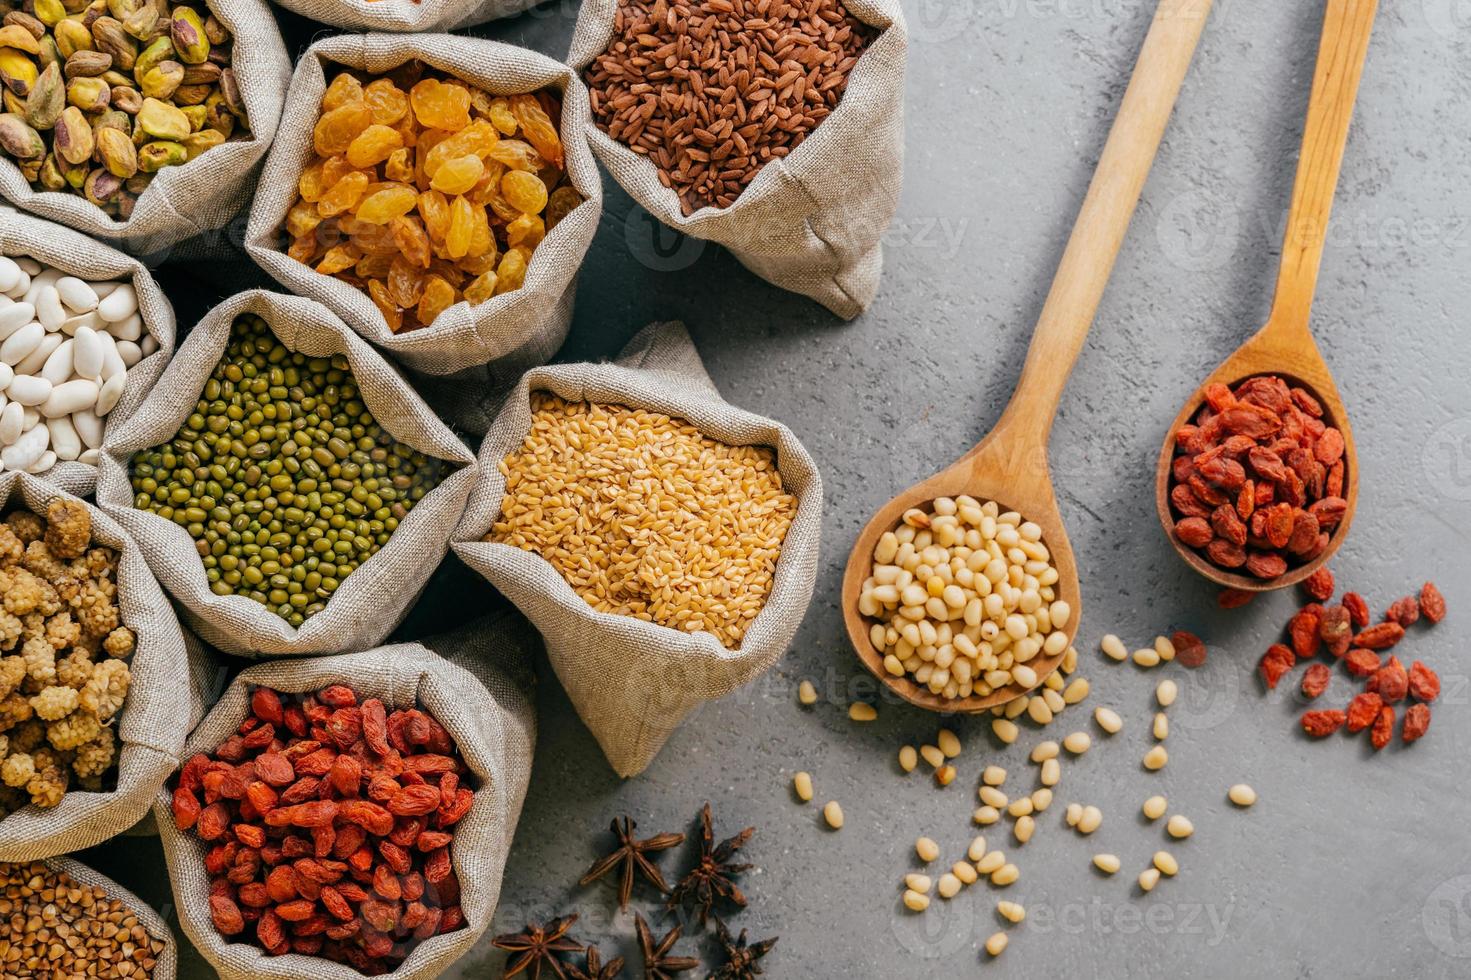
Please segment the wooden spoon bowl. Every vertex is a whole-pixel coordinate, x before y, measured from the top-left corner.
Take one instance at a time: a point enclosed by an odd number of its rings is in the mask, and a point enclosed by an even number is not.
[[[1271,591],[1297,585],[1332,558],[1346,537],[1356,510],[1358,494],[1357,454],[1347,412],[1331,373],[1309,329],[1310,314],[1333,201],[1378,0],[1328,0],[1273,306],[1266,324],[1207,378],[1184,406],[1167,433],[1156,467],[1156,505],[1165,533],[1183,560],[1200,574],[1223,587],[1255,592]],[[1268,581],[1222,568],[1179,539],[1174,530],[1177,519],[1170,500],[1176,432],[1199,412],[1207,386],[1218,382],[1231,387],[1256,375],[1275,375],[1310,392],[1324,409],[1324,423],[1339,430],[1345,441],[1345,512],[1321,555]]]

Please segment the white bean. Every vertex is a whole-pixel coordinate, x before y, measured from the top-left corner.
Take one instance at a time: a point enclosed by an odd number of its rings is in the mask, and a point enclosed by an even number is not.
[[[0,340],[6,339],[13,333],[36,320],[34,307],[28,303],[14,303],[0,310]]]
[[[1122,661],[1128,658],[1128,652],[1120,638],[1112,634],[1108,634],[1102,640],[1101,647],[1104,654],[1117,661]]]
[[[96,382],[81,377],[54,387],[41,408],[42,413],[47,419],[70,414],[97,404],[99,396],[99,388]]]
[[[7,470],[24,470],[36,463],[47,450],[49,441],[49,431],[46,426],[36,425],[21,434],[17,440],[0,451],[0,463]]]
[[[115,375],[104,383],[98,392],[94,410],[97,415],[104,416],[114,408],[121,396],[126,382],[126,373]]]
[[[813,787],[811,775],[804,771],[795,774],[793,782],[794,791],[802,802],[810,802],[813,797]]]
[[[1156,795],[1147,799],[1144,803],[1142,809],[1143,814],[1151,821],[1159,819],[1166,812],[1167,806],[1167,801],[1165,796],[1161,795]]]
[[[3,411],[0,411],[0,444],[10,446],[19,438],[23,431],[22,427],[24,412],[24,407],[18,402],[12,400],[8,402]]]
[[[104,347],[97,332],[88,326],[81,326],[76,331],[73,340],[74,347],[73,360],[75,372],[82,378],[95,380],[100,377],[103,365]]]
[[[1156,771],[1164,767],[1168,761],[1168,754],[1163,745],[1156,745],[1145,754],[1143,761],[1145,768],[1152,771]]]
[[[1156,697],[1160,707],[1169,707],[1174,703],[1178,694],[1176,682],[1168,678],[1160,681],[1156,688]]]
[[[89,449],[99,449],[102,443],[104,434],[104,424],[91,410],[84,409],[71,415],[71,421],[84,445]]]
[[[68,318],[68,314],[62,304],[58,293],[54,285],[47,284],[36,291],[34,303],[38,320],[43,326],[43,330],[54,331],[59,330],[61,326]]]
[[[1166,830],[1173,838],[1182,839],[1191,836],[1194,830],[1193,823],[1185,816],[1176,814],[1167,821]]]
[[[89,312],[98,306],[98,295],[88,283],[74,276],[64,276],[57,280],[55,287],[61,301],[74,312]]]
[[[33,376],[17,376],[8,388],[7,393],[13,402],[28,407],[37,406],[45,402],[49,397],[53,387],[51,383],[44,378]]]
[[[137,296],[133,286],[129,283],[122,283],[97,305],[97,312],[102,319],[109,323],[117,323],[125,320],[138,310]]]
[[[65,339],[59,334],[46,334],[38,345],[21,361],[14,366],[13,371],[18,375],[34,375],[40,372],[45,363]]]
[[[1120,869],[1121,865],[1120,859],[1115,855],[1107,853],[1095,854],[1092,860],[1093,864],[1100,870],[1107,874],[1111,875],[1115,873]]]
[[[47,449],[42,453],[41,457],[25,469],[26,473],[37,474],[43,473],[49,470],[56,464],[58,457],[54,451]]]
[[[32,322],[15,331],[0,344],[0,359],[10,365],[14,366],[23,360],[40,345],[47,332],[40,322]]]
[[[46,425],[50,434],[50,442],[59,460],[70,461],[77,459],[83,448],[79,434],[67,415],[55,418],[47,418]]]
[[[120,363],[124,368],[133,367],[142,359],[142,351],[138,345],[130,341],[112,341],[112,349],[117,353]],[[108,368],[104,367],[104,375],[111,376],[106,372]],[[108,337],[106,333],[100,336]]]
[[[837,801],[830,801],[823,807],[823,816],[828,825],[835,830],[842,829],[844,822],[844,816],[841,807]]]
[[[71,377],[74,365],[73,356],[74,341],[69,338],[62,341],[48,357],[41,371],[41,376],[54,385],[61,384]]]

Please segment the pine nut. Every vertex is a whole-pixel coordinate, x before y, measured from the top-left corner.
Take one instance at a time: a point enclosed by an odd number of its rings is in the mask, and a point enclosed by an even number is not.
[[[1003,706],[1002,712],[1006,720],[1013,721],[1018,718],[1026,712],[1031,700],[1029,697],[1018,697]]]
[[[1061,713],[1067,705],[1061,694],[1054,690],[1043,690],[1041,696],[1048,709],[1055,715]]]
[[[976,882],[978,878],[978,874],[975,869],[974,864],[967,861],[958,861],[953,866],[950,873],[964,884],[968,885]]]
[[[1103,653],[1116,661],[1122,661],[1128,658],[1128,652],[1121,639],[1112,633],[1104,636],[1101,642],[1101,648]]]
[[[1123,722],[1120,716],[1110,708],[1101,706],[1095,709],[1094,718],[1099,727],[1109,734],[1116,734],[1121,730]]]
[[[1019,818],[1030,814],[1034,810],[1030,796],[1022,796],[1010,802],[1006,811],[1014,818]]]
[[[983,770],[982,777],[982,781],[985,785],[994,786],[1001,786],[1005,781],[1007,776],[1007,772],[1004,768],[994,765],[989,765]]]
[[[810,680],[803,680],[799,685],[798,694],[800,704],[809,706],[817,702],[817,693],[815,688]]]
[[[948,900],[958,894],[962,887],[961,881],[952,874],[946,873],[939,877],[936,891],[940,898]]]
[[[1121,866],[1120,860],[1117,856],[1107,853],[1095,854],[1092,860],[1094,866],[1105,873],[1111,875],[1117,873]]]
[[[1082,805],[1075,803],[1070,803],[1066,806],[1065,813],[1065,820],[1069,827],[1076,827],[1081,817],[1083,810]]]
[[[907,890],[903,896],[903,902],[906,908],[915,912],[923,912],[930,906],[930,900],[928,896],[913,890]]]
[[[1093,833],[1102,823],[1102,812],[1095,806],[1089,805],[1084,807],[1076,826],[1077,831],[1085,835]]]
[[[918,760],[917,752],[913,746],[906,745],[900,748],[898,759],[900,767],[905,773],[911,772],[916,768]]]
[[[1053,787],[1060,781],[1060,762],[1055,758],[1049,758],[1042,763],[1039,780],[1044,787]]]
[[[1000,813],[998,809],[989,805],[985,805],[976,809],[973,815],[973,819],[976,824],[984,826],[996,823],[1000,818]]]
[[[946,758],[957,758],[961,752],[962,748],[959,738],[951,731],[947,729],[940,729],[936,739],[937,746]]]
[[[976,868],[979,874],[991,875],[1004,866],[1006,862],[1004,852],[997,850],[987,852],[981,859],[976,862]]]
[[[1012,744],[1018,738],[1019,730],[1013,722],[1006,719],[999,718],[993,720],[991,727],[996,737],[1006,744]]]
[[[967,858],[972,862],[978,862],[986,855],[986,841],[984,836],[978,835],[973,839],[968,848],[967,853]]]
[[[1013,666],[1011,672],[1013,682],[1028,690],[1034,688],[1038,682],[1037,675],[1032,668],[1023,664]]]
[[[794,789],[799,799],[803,802],[810,802],[813,797],[813,790],[812,779],[809,773],[805,772],[797,772],[793,781]]]
[[[916,840],[915,849],[917,855],[921,861],[927,864],[936,860],[940,852],[939,846],[934,840],[927,837],[921,837]]]
[[[1166,812],[1167,806],[1166,796],[1160,795],[1149,797],[1143,804],[1142,811],[1146,818],[1152,821],[1159,819]]]
[[[978,789],[979,800],[988,805],[1000,809],[1007,807],[1008,803],[1008,796],[993,786],[983,786]]]
[[[1029,698],[1027,712],[1032,721],[1039,725],[1045,725],[1051,722],[1054,714],[1044,698],[1040,696]]]
[[[1035,828],[1035,822],[1033,817],[1029,815],[1023,815],[1017,818],[1013,830],[1014,836],[1019,844],[1026,844],[1031,838]]]
[[[1153,857],[1153,864],[1156,869],[1164,875],[1174,877],[1178,872],[1179,868],[1177,860],[1167,852],[1162,850],[1155,853]]]
[[[1168,754],[1163,745],[1156,745],[1148,751],[1143,758],[1143,765],[1148,769],[1152,771],[1156,771],[1164,767],[1168,761]]]
[[[1066,675],[1070,675],[1075,672],[1078,658],[1078,653],[1076,648],[1070,646],[1064,655],[1060,668],[1061,672]]]
[[[863,702],[856,702],[851,704],[848,713],[850,720],[857,722],[869,722],[874,721],[877,717],[877,712],[874,706]]]
[[[1152,725],[1152,734],[1158,740],[1162,741],[1167,738],[1169,729],[1167,715],[1163,712],[1157,712],[1154,717]]]
[[[1178,814],[1170,817],[1166,825],[1167,832],[1173,837],[1180,839],[1186,838],[1192,835],[1194,830],[1193,824],[1187,817]]]
[[[1007,863],[991,874],[991,883],[996,886],[1003,887],[1011,885],[1019,879],[1019,870],[1015,864]]]
[[[957,777],[957,771],[954,766],[946,764],[935,771],[935,781],[942,787],[948,786]]]
[[[1156,697],[1160,707],[1168,707],[1175,702],[1178,692],[1176,682],[1170,679],[1160,680],[1156,688]]]
[[[1085,678],[1076,678],[1067,684],[1061,695],[1065,704],[1072,705],[1079,703],[1085,699],[1090,692],[1090,682]]]
[[[1070,734],[1064,738],[1063,745],[1067,751],[1075,755],[1085,754],[1091,746],[1091,738],[1086,732],[1078,731]]]
[[[1060,667],[1059,670],[1055,671],[1047,676],[1043,682],[1044,688],[1055,691],[1063,691],[1066,682]]]
[[[1035,763],[1041,763],[1049,759],[1057,758],[1059,751],[1058,742],[1049,740],[1040,743],[1034,748],[1030,756],[1031,761]]]
[[[1151,867],[1141,872],[1138,878],[1138,885],[1141,890],[1146,893],[1152,890],[1160,880],[1160,873],[1157,868]]]
[[[1228,790],[1228,799],[1234,804],[1240,807],[1251,807],[1257,800],[1257,794],[1251,786],[1243,783],[1234,785]]]
[[[841,807],[837,801],[830,801],[824,806],[823,813],[824,818],[830,827],[835,830],[841,829],[844,823],[844,816]]]
[[[933,745],[924,745],[920,747],[919,754],[930,767],[937,770],[945,763],[945,758],[943,752],[937,747]]]
[[[1147,668],[1151,668],[1158,665],[1161,661],[1159,653],[1152,648],[1143,648],[1133,652],[1132,659],[1136,665]]]
[[[1168,662],[1173,660],[1176,654],[1176,650],[1171,640],[1165,636],[1157,636],[1154,642],[1154,648],[1162,661]]]
[[[1043,812],[1049,807],[1053,800],[1053,792],[1050,788],[1043,786],[1034,791],[1031,795],[1031,801],[1035,812]]]
[[[1008,944],[1008,936],[1003,932],[997,932],[990,936],[985,943],[985,950],[993,958],[999,956],[1006,948]]]
[[[997,906],[997,910],[1000,915],[1007,920],[1015,924],[1022,922],[1025,918],[1026,914],[1024,907],[1017,903],[1003,900],[998,902]]]
[[[907,889],[922,894],[927,894],[932,886],[931,878],[927,875],[916,873],[909,873],[904,878],[904,883]]]

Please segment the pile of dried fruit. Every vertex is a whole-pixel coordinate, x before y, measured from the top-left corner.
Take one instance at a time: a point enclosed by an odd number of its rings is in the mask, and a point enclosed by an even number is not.
[[[1205,403],[1192,424],[1182,426],[1175,435],[1177,455],[1172,469],[1170,501],[1177,518],[1173,533],[1184,545],[1201,551],[1216,566],[1268,580],[1284,575],[1292,565],[1309,562],[1323,553],[1348,507],[1342,495],[1346,480],[1345,440],[1339,430],[1324,424],[1322,407],[1310,393],[1275,376],[1256,376],[1239,383],[1234,391],[1218,383],[1205,389]]]
[[[176,827],[192,831],[210,847],[204,862],[212,881],[210,902],[213,922],[222,935],[253,943],[275,956],[293,952],[345,963],[369,975],[393,970],[420,941],[465,925],[451,853],[455,825],[469,812],[473,802],[470,776],[449,733],[433,718],[419,709],[389,710],[379,699],[360,700],[351,688],[338,684],[298,700],[264,687],[252,691],[250,713],[233,735],[208,755],[195,755],[183,767],[172,795]]]
[[[1396,646],[1406,635],[1406,628],[1422,618],[1431,623],[1439,623],[1446,614],[1445,600],[1434,583],[1425,583],[1418,598],[1409,595],[1392,604],[1381,622],[1371,625],[1368,602],[1356,592],[1345,593],[1338,604],[1325,606],[1335,593],[1334,576],[1324,567],[1305,580],[1304,587],[1314,601],[1301,609],[1287,625],[1288,644],[1273,644],[1261,660],[1259,670],[1266,687],[1272,690],[1299,661],[1312,659],[1325,651],[1343,664],[1352,676],[1365,679],[1364,691],[1353,698],[1346,710],[1311,710],[1300,719],[1304,731],[1315,737],[1324,737],[1346,726],[1352,734],[1368,728],[1374,749],[1382,749],[1391,741],[1396,719],[1395,705],[1410,696],[1415,702],[1405,710],[1400,738],[1407,743],[1417,740],[1427,732],[1431,716],[1430,704],[1440,695],[1440,680],[1435,671],[1416,659],[1407,670],[1395,655],[1381,662],[1380,652]],[[1312,701],[1328,690],[1332,671],[1323,661],[1310,664],[1301,681],[1302,696]]]
[[[677,193],[686,216],[705,206],[730,207],[765,164],[790,154],[836,108],[844,93],[850,72],[877,32],[852,16],[840,0],[776,0],[758,3],[747,0],[619,0],[609,45],[584,71],[597,126],[655,164],[662,183]]]
[[[736,649],[767,600],[783,542],[798,508],[796,498],[784,491],[774,452],[766,447],[730,446],[704,436],[688,422],[652,411],[585,402],[573,403],[542,391],[532,393],[532,426],[521,447],[498,464],[507,483],[500,515],[485,539],[538,553],[595,609],[690,632],[710,632],[727,648]]]
[[[91,542],[91,516],[82,503],[58,498],[49,503],[45,519],[27,511],[13,511],[0,526],[0,676],[0,810],[0,816],[33,804],[44,808],[58,805],[71,785],[88,792],[102,792],[117,762],[117,721],[133,679],[127,664],[135,649],[135,634],[122,623],[117,601],[117,552]]]
[[[165,947],[165,941],[149,933],[133,911],[100,887],[81,884],[67,874],[40,862],[0,865],[0,946],[4,949],[0,978],[78,977],[110,977],[149,980]]]
[[[8,10],[0,30],[0,81],[4,84],[6,113],[0,116],[0,150],[15,161],[35,189],[78,194],[124,221],[157,171],[189,161],[227,140],[249,138],[248,117],[231,65],[231,33],[201,0],[165,4],[157,0],[109,0],[105,3],[62,3],[57,0]]]
[[[299,199],[287,213],[288,256],[367,291],[395,333],[427,326],[445,309],[462,300],[473,305],[521,287],[535,248],[558,221],[583,202],[581,194],[568,183],[557,123],[561,115],[560,96],[551,92],[497,97],[413,60],[381,78],[345,71],[337,75],[324,93],[313,137],[316,156],[299,178]]]

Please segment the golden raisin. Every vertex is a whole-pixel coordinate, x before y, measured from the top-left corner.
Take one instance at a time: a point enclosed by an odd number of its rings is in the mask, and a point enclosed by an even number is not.
[[[511,169],[527,171],[534,173],[542,169],[545,163],[532,145],[521,140],[505,139],[500,141],[487,152],[490,157]]]
[[[518,127],[518,122],[507,99],[503,97],[499,97],[492,100],[488,114],[490,120],[497,130],[507,136],[514,135]]]
[[[363,102],[352,102],[324,113],[317,122],[313,133],[314,147],[321,156],[329,156],[344,153],[356,137],[371,125],[371,115]]]
[[[415,182],[415,175],[413,161],[413,150],[407,147],[402,147],[393,152],[384,163],[384,176],[390,180],[404,182]]]
[[[449,223],[446,231],[444,245],[446,254],[453,259],[460,259],[468,253],[472,240],[474,224],[474,208],[464,197],[456,196],[449,206]]]
[[[489,271],[479,276],[465,287],[464,294],[465,300],[473,305],[484,302],[494,295],[497,282],[497,277],[495,271]]]
[[[501,179],[501,191],[507,203],[524,214],[539,214],[549,200],[546,185],[534,174],[518,170],[510,170]]]
[[[330,111],[350,103],[363,101],[364,89],[360,81],[349,72],[342,72],[335,77],[322,95],[321,108],[325,111]]]
[[[416,206],[418,196],[412,188],[406,185],[399,185],[376,191],[370,196],[364,198],[354,213],[359,220],[369,223],[384,225],[396,218],[408,214]]]
[[[502,258],[496,271],[498,280],[496,290],[497,294],[520,288],[524,280],[527,269],[525,253],[519,248],[511,248]]]
[[[510,102],[511,111],[520,125],[522,133],[543,158],[559,168],[563,166],[563,147],[559,136],[550,118],[533,95],[512,95]]]
[[[425,282],[422,296],[417,308],[418,319],[426,326],[430,325],[441,313],[455,303],[455,290],[446,280],[436,275],[430,275]]]
[[[559,222],[579,206],[583,201],[582,195],[573,187],[569,185],[563,185],[555,189],[550,195],[544,214],[545,226],[548,231],[555,227]]]
[[[397,333],[403,325],[403,313],[401,309],[393,304],[382,281],[372,278],[368,283],[368,290],[370,298],[382,313],[390,330]]]
[[[506,226],[506,235],[507,243],[512,246],[521,245],[534,248],[545,236],[545,227],[542,218],[537,215],[524,213]]]
[[[367,85],[363,93],[363,99],[369,108],[375,124],[392,125],[399,122],[408,113],[409,97],[388,78],[379,78]]]
[[[450,210],[448,198],[442,192],[430,190],[420,193],[418,207],[430,240],[436,243],[443,243],[449,228]]]
[[[357,168],[368,168],[383,162],[395,151],[402,147],[402,139],[398,131],[386,125],[372,124],[360,133],[351,143],[346,151],[347,161]]]
[[[286,221],[286,226],[288,234],[295,239],[312,233],[322,220],[313,204],[305,200],[300,200],[289,209]]]
[[[416,306],[423,292],[425,284],[425,277],[422,270],[401,255],[392,262],[386,277],[387,294],[398,307],[405,308]]]
[[[484,166],[479,157],[467,154],[448,161],[434,171],[431,182],[431,188],[443,192],[448,195],[461,195],[471,190],[483,174]]]
[[[428,268],[431,261],[431,244],[421,221],[416,216],[408,215],[394,219],[390,224],[394,240],[405,259],[419,268]]]
[[[362,256],[353,245],[339,245],[330,248],[316,267],[316,271],[331,275],[353,267]]]
[[[318,212],[324,217],[331,217],[350,210],[357,206],[369,183],[367,174],[359,171],[347,174],[324,194],[317,204]]]
[[[319,159],[313,162],[304,169],[298,181],[298,192],[302,200],[311,203],[315,203],[330,185],[324,180],[323,173],[324,161]]]
[[[437,130],[428,152],[421,155],[424,173],[432,178],[446,161],[466,155],[486,156],[499,140],[493,127],[483,120],[476,120],[458,133],[446,136]]]
[[[410,100],[415,115],[422,126],[450,131],[457,131],[470,125],[469,112],[470,99],[468,90],[462,87],[443,83],[431,77],[417,83],[410,92]]]

